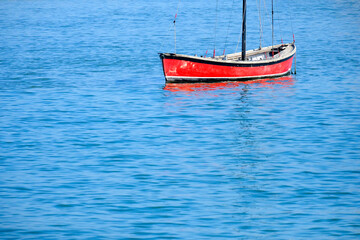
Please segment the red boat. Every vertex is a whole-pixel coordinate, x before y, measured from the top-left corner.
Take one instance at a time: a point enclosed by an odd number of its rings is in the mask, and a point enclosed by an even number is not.
[[[209,57],[202,57],[171,53],[160,53],[165,78],[167,82],[204,82],[227,81],[232,80],[236,81],[262,78],[277,77],[289,74],[291,71],[293,59],[296,53],[295,41],[291,43],[275,45],[254,50],[246,51],[246,0],[243,0],[243,19],[242,42],[242,52],[225,55]],[[175,39],[175,47],[176,45],[176,37]]]
[[[169,53],[161,53],[160,57],[162,60],[163,68],[166,81],[171,82],[197,82],[210,81],[245,80],[260,78],[277,77],[289,74],[292,66],[293,58],[296,52],[296,48],[294,43],[289,43],[246,52],[246,61],[241,60],[242,53],[238,53],[222,56],[218,56],[214,58],[210,57],[205,58],[201,57],[177,54]]]

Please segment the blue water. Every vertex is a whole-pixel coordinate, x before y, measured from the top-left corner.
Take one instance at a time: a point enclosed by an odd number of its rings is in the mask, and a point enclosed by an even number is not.
[[[360,239],[360,231],[360,53],[360,5],[358,0],[320,1],[298,1],[282,0],[276,7],[276,41],[291,41],[294,31],[297,45],[296,76],[242,83],[165,85],[158,51],[174,51],[172,23],[179,1],[112,0],[48,1],[2,0],[0,7],[0,239]],[[227,52],[235,51],[240,27],[241,2],[219,1],[216,41],[214,34],[216,1],[198,1],[182,0],[179,7],[177,22],[177,52],[200,55],[216,47],[218,53],[223,51],[228,31]],[[258,48],[259,43],[256,1],[249,2],[248,49]],[[271,44],[271,32],[268,28],[264,32],[263,46]],[[262,12],[268,16],[270,9],[268,5]],[[229,15],[234,20],[228,28]]]

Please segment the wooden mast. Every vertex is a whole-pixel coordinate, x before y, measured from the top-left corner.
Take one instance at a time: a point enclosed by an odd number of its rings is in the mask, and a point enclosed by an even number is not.
[[[242,61],[245,61],[246,57],[246,0],[243,0],[243,11],[242,28]]]

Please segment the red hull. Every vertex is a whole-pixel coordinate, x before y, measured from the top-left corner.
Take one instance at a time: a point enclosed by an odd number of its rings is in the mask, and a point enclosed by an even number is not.
[[[291,69],[294,55],[295,53],[295,47],[294,51],[287,55],[280,58],[261,61],[235,61],[217,60],[209,58],[192,57],[192,56],[173,54],[159,54],[162,60],[164,73],[165,77],[168,82],[188,82],[211,81],[242,80],[270,77],[276,77],[285,75],[289,73]]]

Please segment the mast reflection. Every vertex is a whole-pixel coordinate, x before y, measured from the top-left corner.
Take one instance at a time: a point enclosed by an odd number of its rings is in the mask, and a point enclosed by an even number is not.
[[[271,125],[268,126],[266,121],[272,122],[271,112],[267,112],[264,103],[270,99],[272,94],[281,95],[288,92],[287,89],[295,84],[295,79],[291,75],[279,78],[264,79],[242,82],[194,83],[190,84],[171,83],[165,84],[166,108],[168,118],[166,122],[171,130],[168,136],[176,136],[182,139],[192,139],[191,145],[180,148],[177,142],[173,151],[183,151],[193,156],[200,153],[207,160],[202,163],[209,169],[213,169],[220,176],[226,176],[229,181],[228,195],[234,196],[233,200],[226,203],[228,207],[232,209],[232,219],[240,223],[244,220],[244,216],[251,221],[243,224],[252,224],[251,220],[262,214],[256,210],[265,198],[275,193],[262,183],[267,180],[267,172],[263,173],[269,157],[268,151],[262,147],[269,146],[263,142],[269,139],[267,131],[271,130]],[[276,91],[284,87],[285,91]],[[264,213],[267,209],[261,209]]]

